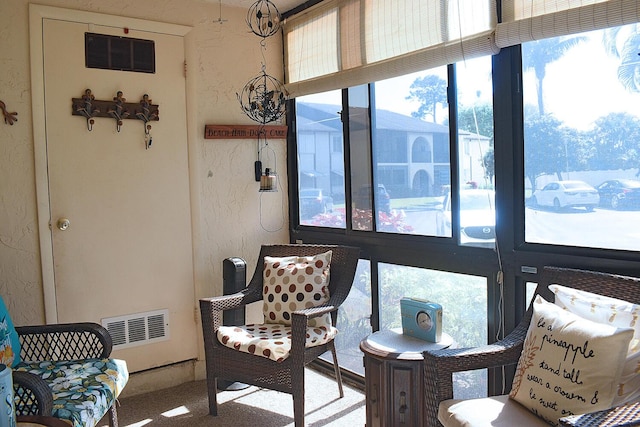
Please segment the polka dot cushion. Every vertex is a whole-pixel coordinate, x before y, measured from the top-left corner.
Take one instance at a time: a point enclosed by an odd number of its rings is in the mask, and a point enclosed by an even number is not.
[[[292,321],[291,313],[297,310],[315,307],[326,303],[329,299],[329,273],[332,250],[312,256],[304,257],[293,256],[280,258],[270,257],[265,257],[263,275],[263,305],[264,323],[272,323],[290,326]],[[331,319],[329,313],[309,320],[309,327],[331,326]]]
[[[289,355],[291,347],[291,327],[280,324],[251,324],[242,326],[222,326],[218,329],[217,336],[218,340],[224,345],[234,349],[268,358],[277,362],[281,362],[286,359]],[[337,329],[331,326],[327,327],[310,327],[307,329],[306,348],[323,344],[334,338],[337,333]]]

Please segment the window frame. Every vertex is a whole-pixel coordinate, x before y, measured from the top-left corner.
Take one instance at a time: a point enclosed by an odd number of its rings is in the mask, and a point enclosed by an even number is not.
[[[298,182],[295,117],[295,100],[288,101],[288,159],[290,238],[292,242],[345,244],[361,246],[362,256],[371,262],[372,276],[372,327],[375,332],[379,327],[377,278],[374,271],[381,262],[487,277],[488,287],[488,337],[502,336],[514,329],[526,310],[524,286],[528,282],[536,282],[545,265],[563,266],[637,276],[640,269],[640,252],[532,243],[525,242],[524,136],[523,130],[522,61],[520,45],[500,49],[500,53],[492,57],[494,127],[495,195],[496,210],[500,219],[496,225],[496,238],[500,253],[499,259],[491,249],[459,246],[456,232],[449,238],[351,230],[348,225],[346,229],[333,229],[300,225],[297,196]],[[458,175],[458,156],[455,84],[449,84],[449,105],[451,177],[451,188],[459,188]],[[489,377],[489,393],[501,393],[503,384],[510,384],[512,371],[507,370],[503,381],[502,371],[494,370]],[[345,187],[350,188],[348,124],[343,117],[344,131]],[[453,197],[453,229],[458,230],[457,197]],[[455,83],[455,67],[448,65],[448,80]],[[348,189],[345,193],[345,204],[351,206],[351,195]],[[497,271],[503,271],[503,284],[497,284]],[[343,106],[347,100],[347,91],[343,89]],[[350,212],[347,208],[347,224],[351,224]],[[505,303],[501,311],[497,308],[502,299]]]
[[[327,228],[300,224],[299,207],[297,192],[299,187],[296,143],[295,110],[295,100],[289,100],[287,106],[287,118],[290,131],[288,135],[288,168],[290,232],[290,242],[346,244],[359,246],[362,250],[361,257],[371,262],[372,311],[371,325],[374,331],[379,330],[380,324],[378,292],[377,268],[379,263],[395,264],[485,277],[487,281],[487,290],[488,336],[492,337],[496,335],[500,320],[495,309],[500,293],[495,285],[499,263],[493,251],[481,248],[458,246],[456,237],[446,238],[372,231],[353,230],[348,226],[344,229]],[[457,129],[456,110],[450,108],[449,113],[450,126],[449,135],[450,171],[452,185],[458,185],[457,173],[452,173],[458,168]],[[349,124],[343,115],[345,174],[345,202],[347,206],[351,205],[350,159]],[[343,89],[343,111],[348,101],[348,90]],[[351,211],[346,209],[346,224],[351,225]],[[455,78],[454,67],[449,65],[448,72],[449,78]],[[369,88],[369,104],[371,109],[375,108],[371,99],[374,90]],[[449,104],[455,104],[454,95],[449,88]],[[375,155],[372,151],[372,169],[375,162]],[[455,213],[452,219],[456,225],[458,220]]]

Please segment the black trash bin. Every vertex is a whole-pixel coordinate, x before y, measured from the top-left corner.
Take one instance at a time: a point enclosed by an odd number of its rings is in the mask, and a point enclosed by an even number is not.
[[[246,287],[246,263],[242,258],[232,257],[223,260],[223,291],[224,295],[233,294],[240,291]],[[243,325],[245,322],[245,311],[244,308],[223,311],[223,322],[224,326]],[[228,390],[232,391],[239,390],[249,387],[247,384],[228,380],[218,379],[217,384],[218,390],[224,391]]]

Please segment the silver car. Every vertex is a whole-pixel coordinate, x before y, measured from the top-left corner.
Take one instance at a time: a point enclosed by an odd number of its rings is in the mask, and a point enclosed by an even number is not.
[[[597,190],[590,185],[582,181],[573,180],[567,181],[553,181],[548,183],[541,189],[537,190],[533,193],[532,200],[533,206],[548,207],[552,207],[557,210],[563,209],[569,207],[584,207],[587,211],[591,211],[599,204],[600,198]]]
[[[301,218],[311,218],[316,215],[331,212],[333,211],[333,198],[325,194],[322,189],[316,188],[309,188],[305,189],[301,189],[299,193],[300,207],[300,214]]]

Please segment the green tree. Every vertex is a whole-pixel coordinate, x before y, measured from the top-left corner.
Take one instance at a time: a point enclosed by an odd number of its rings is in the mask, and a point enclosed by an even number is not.
[[[405,98],[408,100],[416,100],[420,102],[420,108],[411,114],[414,118],[425,119],[429,114],[432,118],[434,123],[436,123],[436,112],[438,104],[443,105],[447,104],[447,82],[441,78],[435,75],[429,75],[416,78],[410,87],[410,95]]]
[[[591,138],[595,152],[590,166],[594,169],[623,169],[640,167],[640,118],[626,113],[610,113],[610,114],[597,120],[595,128],[591,134]]]
[[[493,143],[484,154],[482,160],[481,159],[485,177],[489,182],[493,182],[493,178],[495,174],[495,167],[494,150]]]
[[[592,161],[596,154],[593,142],[593,138],[589,132],[585,132],[570,128],[562,129],[564,141],[566,142],[567,153],[566,164],[566,170],[571,171],[592,170]]]
[[[461,107],[458,112],[458,128],[469,132],[487,137],[492,141],[494,136],[493,113],[493,108],[491,104],[487,103],[467,107]]]
[[[494,162],[493,137],[494,139],[493,112],[492,104],[485,103],[468,107],[461,107],[458,112],[458,129],[488,137],[490,140],[490,148],[484,153],[480,161],[484,171],[484,176],[488,182],[493,182],[493,177],[495,173]]]
[[[557,174],[561,180],[561,171],[566,170],[568,149],[566,144],[565,134],[561,128],[561,122],[550,115],[536,116],[530,118],[524,122],[525,158],[525,174],[530,181],[532,186],[532,191],[536,191],[536,181],[537,177],[547,174]]]
[[[524,70],[533,69],[535,74],[537,88],[537,98],[539,113],[541,116],[545,116],[544,101],[543,83],[546,76],[546,66],[551,63],[561,58],[569,49],[586,40],[586,37],[574,37],[567,39],[553,38],[538,40],[522,44],[522,57]]]

